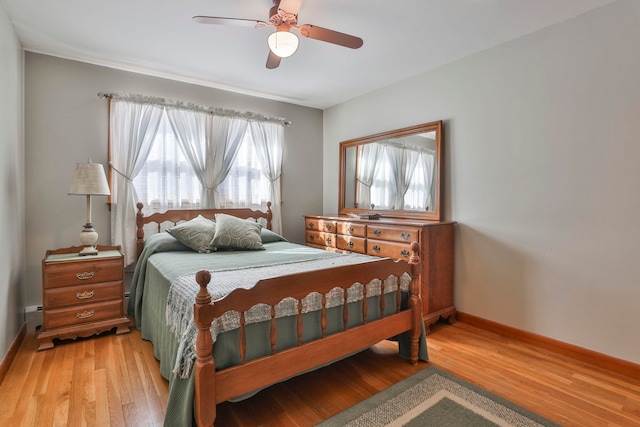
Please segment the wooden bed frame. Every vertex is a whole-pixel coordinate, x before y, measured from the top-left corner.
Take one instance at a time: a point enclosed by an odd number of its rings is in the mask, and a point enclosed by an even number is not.
[[[294,274],[262,280],[249,290],[239,289],[232,292],[223,299],[213,302],[207,288],[211,273],[203,269],[196,274],[196,280],[200,287],[194,306],[194,317],[198,332],[196,343],[197,359],[195,363],[195,417],[199,426],[214,426],[217,404],[262,388],[321,366],[364,349],[381,341],[405,332],[409,333],[411,346],[410,360],[413,365],[418,363],[419,338],[422,331],[422,323],[419,275],[420,268],[419,245],[415,242],[411,245],[412,253],[409,263],[382,258],[378,261]],[[346,303],[347,289],[355,283],[368,283],[374,279],[385,279],[392,275],[399,277],[406,273],[411,275],[410,293],[407,310],[401,310],[401,293],[399,285],[396,294],[395,313],[367,323],[368,305],[365,286],[363,287],[362,316],[365,321],[360,325],[347,328],[349,317]],[[215,318],[230,310],[240,311],[239,350],[241,364],[216,371],[210,327]],[[245,335],[244,312],[260,302],[271,307],[271,326],[270,339],[273,354],[245,362],[247,344]],[[138,204],[137,225],[138,252],[144,245],[144,225],[153,222],[177,222],[194,218],[199,214],[212,219],[216,213],[225,213],[244,218],[265,218],[270,229],[271,215],[269,202],[266,212],[243,209],[175,210],[143,217],[142,204]],[[286,298],[293,298],[298,301],[297,327],[298,345],[294,347],[276,352],[277,333],[275,315],[275,304]],[[322,294],[321,322],[322,338],[303,343],[302,299],[314,291]],[[341,288],[345,299],[343,306],[344,331],[326,335],[327,318],[326,293],[335,288]],[[379,297],[381,313],[385,310],[385,298]]]
[[[136,259],[139,257],[144,247],[144,225],[153,223],[157,224],[157,232],[161,232],[163,223],[169,223],[174,226],[179,222],[193,219],[200,215],[206,218],[213,219],[216,213],[223,213],[242,218],[254,218],[257,220],[263,218],[266,222],[266,228],[272,229],[272,219],[271,202],[266,202],[266,212],[253,210],[248,208],[220,209],[186,209],[170,210],[160,213],[154,213],[145,217],[142,210],[145,206],[141,203],[137,203],[136,226],[136,240],[137,250]]]

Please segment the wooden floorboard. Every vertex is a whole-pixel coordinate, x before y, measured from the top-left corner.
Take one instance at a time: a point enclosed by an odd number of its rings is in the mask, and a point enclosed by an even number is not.
[[[396,343],[385,342],[335,364],[273,386],[244,401],[219,405],[217,425],[226,427],[311,426],[369,397],[431,364],[435,365],[481,387],[565,426],[603,426],[640,427],[640,379],[629,378],[592,365],[458,322],[454,325],[435,324],[428,338],[430,362],[414,366],[398,357]],[[110,333],[96,337],[58,343],[52,350],[36,352],[38,344],[34,333],[27,334],[0,388],[0,425],[22,426],[161,426],[167,401],[168,382],[160,376],[151,344],[141,339],[138,331],[134,329],[131,334],[117,335]]]

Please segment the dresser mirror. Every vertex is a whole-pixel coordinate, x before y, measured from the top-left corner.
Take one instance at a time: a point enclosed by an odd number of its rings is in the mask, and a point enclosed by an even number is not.
[[[382,217],[434,220],[440,220],[441,204],[441,196],[442,120],[390,131],[342,142],[340,148],[339,208],[340,214],[354,214],[363,215],[377,214]]]

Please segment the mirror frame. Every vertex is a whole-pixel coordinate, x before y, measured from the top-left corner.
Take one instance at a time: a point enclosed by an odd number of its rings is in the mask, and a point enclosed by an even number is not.
[[[443,184],[442,179],[442,138],[443,126],[442,121],[436,121],[385,132],[341,142],[340,145],[340,155],[339,160],[340,164],[339,179],[339,198],[338,205],[340,214],[355,213],[371,213],[378,214],[382,217],[427,220],[437,221],[441,220],[442,189]],[[346,150],[351,147],[386,139],[398,138],[402,137],[431,131],[435,131],[436,135],[435,143],[436,161],[435,183],[435,205],[433,210],[427,211],[395,210],[376,210],[345,207],[345,196]]]

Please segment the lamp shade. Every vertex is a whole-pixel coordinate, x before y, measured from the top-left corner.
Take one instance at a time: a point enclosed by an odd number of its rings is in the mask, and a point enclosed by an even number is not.
[[[268,40],[268,45],[271,51],[276,55],[282,58],[289,57],[295,53],[299,44],[299,40],[296,35],[287,30],[285,31],[279,30],[269,35]]]
[[[71,195],[110,195],[110,191],[104,170],[102,165],[98,163],[92,163],[90,159],[87,163],[77,163],[74,172],[68,194]]]

